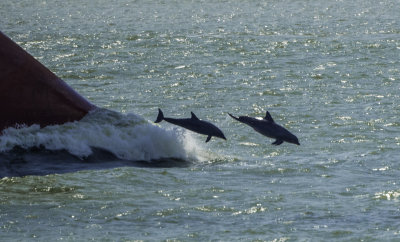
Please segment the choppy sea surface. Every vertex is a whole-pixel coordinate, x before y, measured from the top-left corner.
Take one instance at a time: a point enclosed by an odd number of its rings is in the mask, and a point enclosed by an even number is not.
[[[8,128],[0,138],[0,238],[5,241],[22,240],[53,241],[61,240],[148,241],[170,240],[179,241],[395,241],[400,239],[400,103],[400,3],[394,0],[317,1],[303,0],[238,1],[140,0],[50,1],[0,1],[0,30],[7,35],[100,109],[89,114],[82,121],[40,129],[37,125],[20,129]],[[295,134],[299,139],[301,146],[285,143],[279,146],[271,145],[273,140],[230,118],[227,113],[263,117],[267,109],[277,122]],[[188,118],[192,110],[199,118],[212,122],[224,132],[228,140],[213,138],[205,144],[206,137],[166,123],[153,124],[160,107],[167,117]]]

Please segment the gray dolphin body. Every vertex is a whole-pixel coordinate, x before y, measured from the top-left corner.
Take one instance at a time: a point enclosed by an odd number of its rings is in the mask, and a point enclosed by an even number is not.
[[[159,112],[156,120],[155,123],[158,123],[164,120],[175,125],[177,125],[197,133],[203,134],[208,136],[205,142],[209,142],[212,136],[218,137],[223,139],[226,140],[225,136],[224,135],[221,130],[211,123],[209,122],[198,119],[196,115],[192,112],[191,113],[191,118],[181,119],[177,119],[164,117],[163,112],[159,108]]]
[[[300,145],[298,138],[286,129],[275,122],[267,110],[266,115],[263,119],[257,119],[252,117],[242,116],[238,118],[229,113],[229,115],[233,118],[238,121],[246,124],[253,128],[256,131],[268,137],[276,139],[272,144],[275,145],[281,145],[284,141],[286,142],[295,144]]]

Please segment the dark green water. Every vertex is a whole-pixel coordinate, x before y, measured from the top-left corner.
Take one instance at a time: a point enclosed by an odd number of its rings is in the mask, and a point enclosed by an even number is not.
[[[396,241],[400,236],[399,186],[400,110],[399,102],[400,76],[400,6],[398,1],[309,1],[305,0],[287,1],[69,1],[4,1],[0,2],[1,30],[97,106],[118,112],[97,112],[77,123],[39,129],[35,126],[19,130],[10,129],[0,139],[3,160],[16,156],[28,164],[44,160],[48,163],[66,163],[82,159],[106,159],[101,155],[93,157],[95,146],[115,154],[115,161],[108,159],[106,163],[176,157],[187,161],[184,166],[165,168],[121,166],[101,169],[86,162],[84,169],[41,176],[5,177],[0,180],[0,235],[2,240],[113,240],[244,241],[258,240],[273,241]],[[298,136],[301,146],[285,143],[277,147],[270,144],[274,141],[231,119],[226,113],[263,117],[267,109],[276,121]],[[180,129],[163,122],[156,126],[145,122],[155,120],[159,107],[167,117],[187,118],[192,110],[199,118],[211,121],[224,131],[228,141],[213,138],[207,145],[204,136]],[[34,147],[44,147],[45,151],[29,151]],[[17,146],[27,150],[23,152],[12,150]]]

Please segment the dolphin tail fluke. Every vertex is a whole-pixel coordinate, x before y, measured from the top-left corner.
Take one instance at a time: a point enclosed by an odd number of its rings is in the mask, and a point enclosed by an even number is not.
[[[234,119],[238,121],[240,121],[239,118],[236,117],[229,113],[227,114],[230,116]]]
[[[157,123],[161,122],[164,118],[163,111],[162,113],[161,109],[158,109],[159,111],[157,118],[155,122],[156,123]]]

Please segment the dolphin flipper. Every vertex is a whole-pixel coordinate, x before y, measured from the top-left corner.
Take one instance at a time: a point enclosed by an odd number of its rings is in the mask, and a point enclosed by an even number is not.
[[[207,142],[205,143],[209,142],[212,136],[210,135],[209,135],[206,140],[205,142]]]
[[[283,143],[283,140],[279,139],[275,139],[277,140],[271,144],[275,145],[279,145]]]

